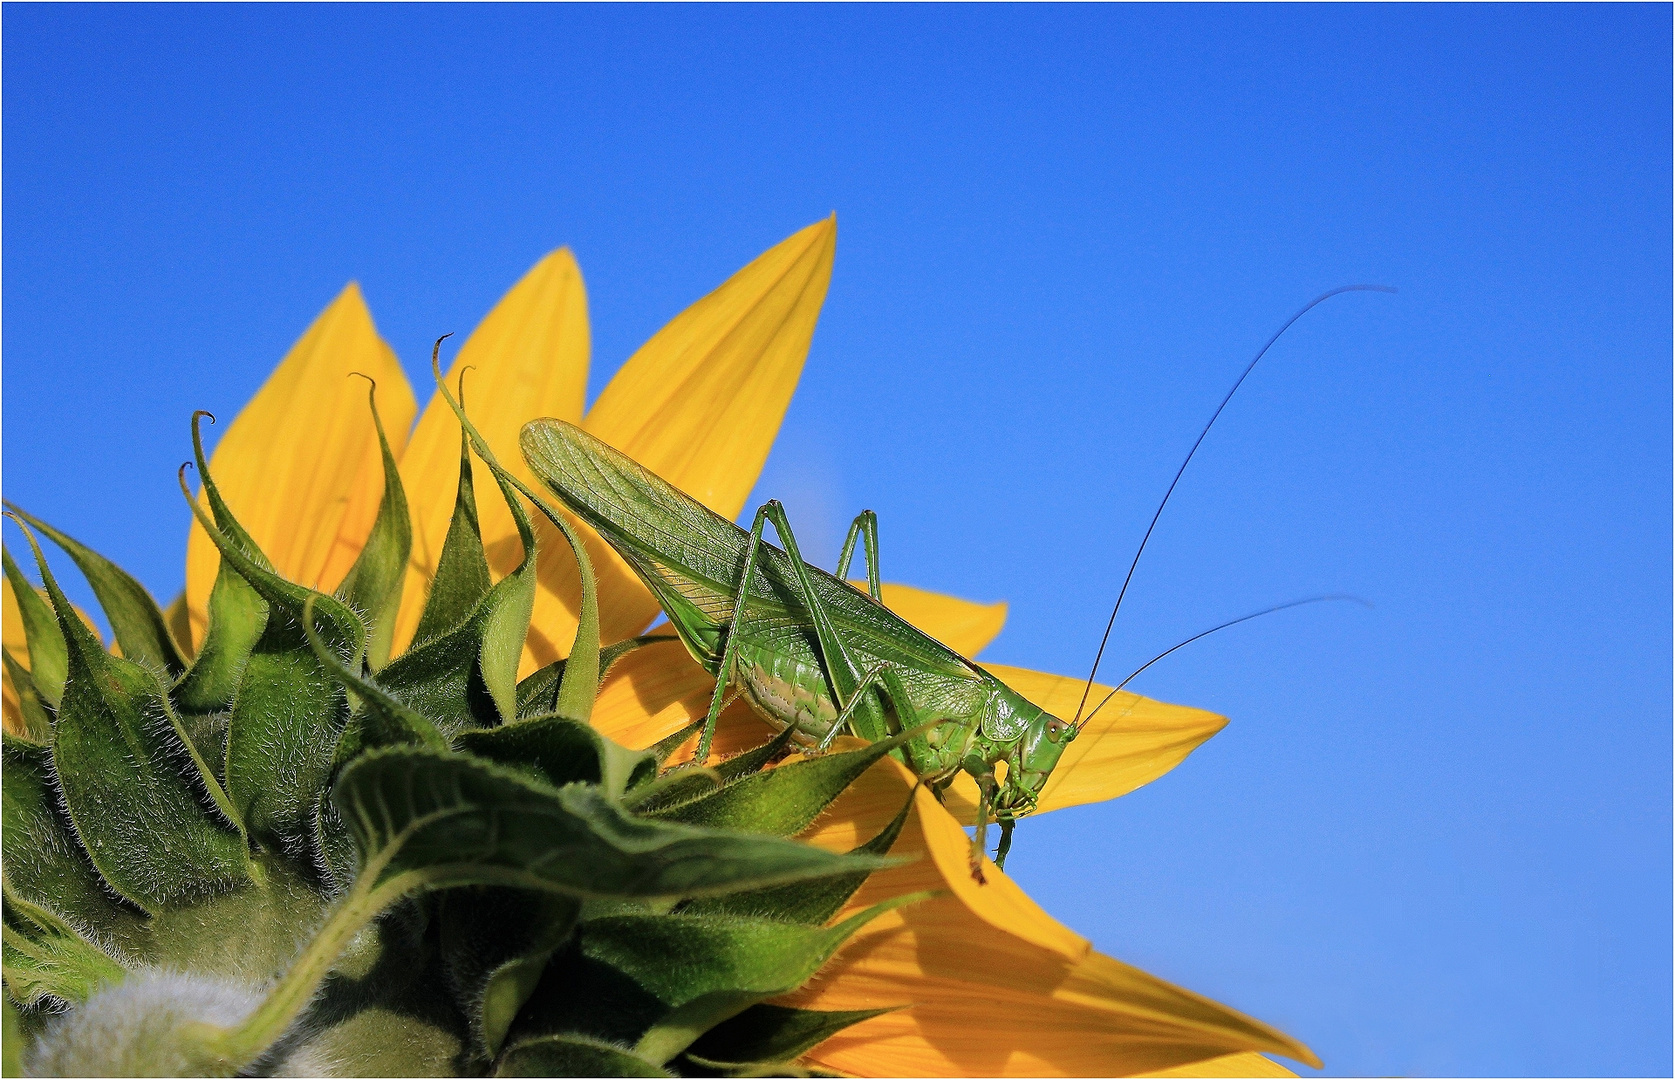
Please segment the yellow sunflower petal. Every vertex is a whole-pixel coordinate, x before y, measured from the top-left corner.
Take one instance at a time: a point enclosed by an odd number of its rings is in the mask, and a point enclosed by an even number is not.
[[[1254,1020],[1090,950],[1086,941],[1055,922],[989,862],[984,885],[975,884],[969,873],[969,838],[922,787],[914,796],[914,812],[891,854],[921,856],[915,863],[875,874],[849,904],[848,912],[904,892],[935,888],[946,895],[883,915],[863,928],[811,984],[780,1002],[818,1010],[910,1006],[843,1031],[807,1056],[819,1065],[855,1075],[1126,1075],[1249,1050],[1266,1050],[1313,1062],[1308,1048]],[[887,758],[842,796],[806,839],[832,850],[844,850],[875,833],[901,805],[913,783],[906,769]]]
[[[1187,1064],[1140,1074],[1147,1077],[1196,1078],[1294,1077],[1299,1075],[1258,1053],[1247,1052],[1206,1059]]]
[[[1159,778],[1227,724],[1226,718],[1206,711],[1161,702],[1120,691],[1069,745],[1042,792],[1038,812],[1117,798]],[[1075,715],[1086,681],[1002,665],[984,665],[986,669],[1019,693],[1051,714],[1068,720]],[[947,793],[947,805],[952,812],[968,823],[974,820],[978,792],[969,777],[961,773]],[[1088,698],[1088,709],[1093,709],[1111,689],[1096,683]]]
[[[974,656],[999,634],[1007,617],[1007,603],[982,604],[904,585],[885,582],[881,584],[884,604],[915,627],[967,658]],[[850,582],[864,593],[868,587],[864,580]]]
[[[394,450],[399,453],[417,406],[396,356],[378,335],[357,285],[351,283],[316,319],[254,397],[224,431],[210,464],[227,504],[283,576],[311,587],[333,590],[355,560],[373,523],[383,486],[381,458],[364,380],[348,377],[353,371],[377,380],[379,407]],[[188,541],[186,591],[193,642],[202,641],[208,599],[219,565],[219,555],[201,525],[194,522]]]
[[[586,292],[578,265],[567,247],[550,252],[507,292],[462,345],[446,377],[452,386],[466,367],[464,405],[502,464],[531,484],[535,480],[523,463],[518,443],[518,430],[530,419],[549,416],[579,423],[582,414],[591,347]],[[458,421],[440,394],[434,392],[399,462],[413,527],[412,556],[393,643],[396,653],[408,646],[416,629],[449,525],[458,485],[460,432]],[[497,578],[511,571],[523,557],[512,515],[483,468],[477,474],[479,524],[491,568]],[[561,536],[537,515],[537,543],[548,555],[538,563],[539,582],[532,623],[537,632],[568,619],[571,634],[576,623],[554,592],[560,571],[568,559]],[[561,655],[534,632],[525,651],[525,673]]]
[[[598,696],[591,719],[594,727],[620,744],[635,748],[646,748],[707,714],[715,682],[690,656],[678,641],[654,643],[633,651],[612,668]],[[754,747],[771,737],[774,731],[743,702],[734,702],[721,714],[712,746],[713,762]],[[696,748],[696,736],[668,761],[672,765],[690,760]]]
[[[589,412],[582,426],[728,519],[737,518],[758,477],[799,378],[829,282],[836,237],[835,218],[809,226],[765,252],[661,329],[624,364]],[[630,636],[646,626],[659,610],[650,594],[614,554],[586,529],[598,577],[602,636],[606,642]],[[566,622],[536,627],[567,650],[574,617]],[[574,580],[574,564],[559,558],[562,571]],[[580,595],[573,583],[561,595]]]

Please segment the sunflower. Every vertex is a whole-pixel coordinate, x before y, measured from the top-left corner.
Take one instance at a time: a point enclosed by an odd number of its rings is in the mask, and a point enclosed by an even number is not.
[[[991,864],[981,886],[967,872],[975,791],[966,780],[939,802],[921,788],[894,852],[919,858],[873,875],[843,915],[912,891],[935,890],[938,898],[877,916],[811,981],[781,1003],[830,1010],[894,1009],[841,1032],[803,1057],[813,1067],[857,1075],[1290,1075],[1261,1051],[1319,1065],[1309,1048],[1264,1024],[1093,951],[1087,941],[1053,919]],[[533,485],[517,447],[520,427],[533,417],[561,417],[615,446],[728,519],[737,519],[762,469],[800,375],[830,279],[836,240],[835,218],[810,225],[768,250],[667,324],[628,359],[591,408],[583,410],[591,340],[582,274],[568,248],[546,255],[502,298],[460,348],[447,380],[465,380],[470,415],[502,462]],[[357,373],[371,379],[408,501],[414,540],[388,656],[399,655],[413,639],[451,520],[459,477],[460,424],[438,392],[422,412],[393,350],[381,339],[358,287],[351,283],[322,312],[223,434],[211,464],[226,502],[283,578],[328,593],[338,589],[368,540],[385,490],[379,438]],[[1114,798],[1161,776],[1226,723],[1220,716],[1122,693],[1068,749],[1040,800],[1039,813]],[[593,711],[600,732],[631,747],[649,747],[705,712],[714,683],[676,641],[638,648],[612,669]],[[848,851],[881,831],[913,792],[913,776],[885,757],[831,807],[804,839],[833,851]],[[999,634],[1007,607],[979,604],[903,585],[885,584],[884,601],[900,616],[969,657]],[[573,560],[543,559],[519,677],[560,658],[577,630],[580,588]],[[639,635],[658,616],[658,604],[621,559],[589,531],[584,537],[597,572],[602,641]],[[187,546],[186,587],[167,615],[183,652],[201,645],[220,555],[202,526],[194,522]],[[1081,680],[990,664],[987,670],[1045,709],[1066,716],[1083,691]],[[498,579],[524,557],[516,524],[504,503],[485,497],[477,506],[489,567]],[[761,743],[764,723],[740,703],[722,715],[715,749],[725,756]],[[21,660],[17,599],[7,581],[5,644]],[[4,722],[16,731],[25,721],[8,680]],[[557,530],[537,520],[539,547],[562,546]]]

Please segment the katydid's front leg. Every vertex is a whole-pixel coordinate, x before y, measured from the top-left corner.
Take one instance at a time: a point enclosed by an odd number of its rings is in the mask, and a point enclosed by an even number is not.
[[[858,536],[865,543],[869,592],[873,599],[882,603],[877,532],[877,516],[871,509],[865,510],[852,522],[841,551],[835,574],[840,580],[846,580]]]
[[[993,765],[973,755],[962,766],[976,781],[979,791],[975,834],[971,851],[971,877],[980,885],[987,883],[981,865],[986,854],[986,831],[990,810],[993,805],[998,788]],[[1010,830],[1005,830],[1008,840]]]

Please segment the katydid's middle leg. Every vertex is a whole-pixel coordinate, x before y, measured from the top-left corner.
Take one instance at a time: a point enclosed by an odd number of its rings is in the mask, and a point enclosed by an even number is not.
[[[694,758],[696,764],[703,765],[707,758],[719,716],[729,699],[726,694],[733,665],[736,659],[739,639],[738,627],[744,616],[753,571],[760,552],[763,528],[768,515],[768,505],[757,510],[753,523],[732,611],[732,620],[727,632],[721,663],[717,673],[715,687]]]

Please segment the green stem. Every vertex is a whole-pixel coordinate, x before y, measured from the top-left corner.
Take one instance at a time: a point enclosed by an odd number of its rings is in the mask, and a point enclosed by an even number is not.
[[[358,885],[349,892],[300,957],[260,1005],[239,1027],[225,1031],[209,1043],[208,1049],[231,1070],[241,1070],[254,1061],[284,1034],[307,1004],[351,940],[382,911],[414,885],[409,875],[400,875],[376,889]],[[369,882],[377,875],[364,875],[362,880]]]

